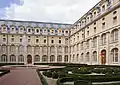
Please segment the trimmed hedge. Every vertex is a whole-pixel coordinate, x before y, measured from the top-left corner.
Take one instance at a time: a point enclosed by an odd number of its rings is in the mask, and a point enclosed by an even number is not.
[[[40,69],[36,69],[37,72],[40,79],[42,83],[42,85],[48,85],[47,81],[46,80],[41,74],[39,70]]]
[[[0,77],[10,72],[10,70],[0,70],[2,73],[1,72]]]

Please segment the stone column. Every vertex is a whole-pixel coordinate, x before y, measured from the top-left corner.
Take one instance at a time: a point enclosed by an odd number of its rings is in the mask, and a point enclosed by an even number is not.
[[[42,46],[40,46],[40,63],[42,63],[42,59],[43,55],[42,50]]]
[[[100,52],[100,48],[99,50],[100,46],[100,36],[97,36],[97,43],[96,41],[97,45],[97,64],[100,65],[101,63],[101,57],[100,59],[101,56],[99,52]]]
[[[50,55],[51,57],[50,53],[51,55],[50,51],[50,47],[49,45],[47,51],[49,52],[47,53],[48,59],[48,63],[50,63]]]
[[[55,62],[57,62],[58,50],[58,46],[55,46]]]
[[[10,63],[10,46],[8,44],[6,50],[5,54],[7,54],[7,59],[8,61],[6,62]]]
[[[34,46],[32,46],[32,64],[34,64],[34,55],[35,57],[34,52]]]
[[[15,52],[16,56],[16,63],[18,63],[18,45],[16,45],[16,54]]]
[[[109,56],[110,52],[109,45],[110,40],[109,42],[110,32],[107,32],[106,37],[106,46],[107,44],[106,49],[106,64],[109,65],[110,64],[109,62],[110,54]]]
[[[65,51],[65,46],[62,46],[62,63],[64,63],[64,59]]]

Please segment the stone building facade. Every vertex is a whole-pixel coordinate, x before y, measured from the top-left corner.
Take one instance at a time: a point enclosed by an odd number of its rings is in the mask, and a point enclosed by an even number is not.
[[[71,32],[69,40],[70,40],[70,61],[76,63],[80,63],[94,65],[96,64],[99,65],[103,64],[108,65],[120,65],[120,0],[102,0],[91,9],[83,16],[77,21],[72,25],[72,29],[70,29],[70,33]]]
[[[81,64],[100,65],[102,64],[107,65],[120,65],[120,13],[120,0],[102,0],[98,3],[84,15],[78,20],[73,24],[52,23],[44,22],[23,21],[9,20],[0,20],[0,63],[22,63],[26,64],[43,63],[77,63]]]

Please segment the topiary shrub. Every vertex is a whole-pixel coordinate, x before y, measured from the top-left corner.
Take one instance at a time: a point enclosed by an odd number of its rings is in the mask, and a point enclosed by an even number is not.
[[[78,80],[74,82],[74,85],[92,85],[92,82],[85,80]]]
[[[52,74],[52,78],[55,79],[57,79],[59,76],[57,72],[53,72]]]

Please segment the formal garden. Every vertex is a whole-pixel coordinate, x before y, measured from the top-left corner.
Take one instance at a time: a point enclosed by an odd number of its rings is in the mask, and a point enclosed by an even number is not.
[[[43,69],[39,69],[39,73],[41,74],[43,85],[49,85],[49,82],[47,82],[47,79],[51,79],[56,80],[56,81],[55,85],[120,85],[120,67],[118,66],[107,66],[101,65],[103,66],[97,65],[99,66],[95,65],[91,66],[93,65],[68,65],[63,68],[59,68],[47,69],[41,70]]]

